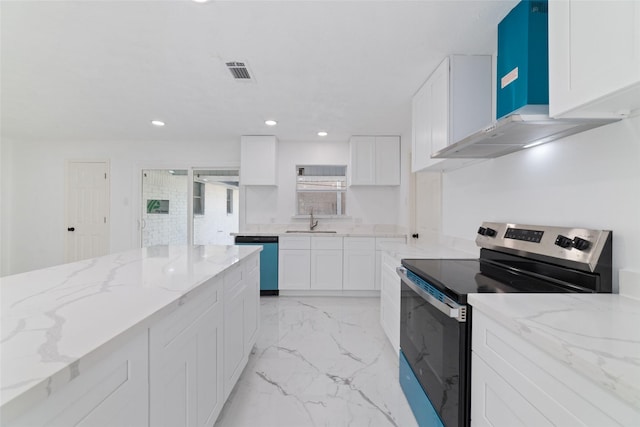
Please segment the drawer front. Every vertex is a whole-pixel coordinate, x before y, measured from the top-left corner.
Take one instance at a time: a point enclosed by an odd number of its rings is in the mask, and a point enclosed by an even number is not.
[[[329,237],[324,236],[320,237],[311,237],[311,249],[318,250],[342,250],[343,246],[343,237]]]
[[[388,243],[398,243],[402,244],[406,243],[406,238],[404,237],[400,237],[398,238],[375,238],[376,251],[377,250],[383,250],[380,246],[381,244]]]
[[[344,237],[344,251],[375,251],[375,238],[371,237]]]
[[[292,250],[309,250],[311,247],[311,237],[307,236],[283,236],[279,238],[279,249]]]

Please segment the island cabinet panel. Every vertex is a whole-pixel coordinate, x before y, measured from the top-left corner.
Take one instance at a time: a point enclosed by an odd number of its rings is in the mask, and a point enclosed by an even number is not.
[[[42,402],[26,412],[17,419],[7,419],[6,414],[2,416],[1,426],[31,427],[40,426],[107,426],[118,427],[126,425],[137,426],[145,426],[149,424],[148,411],[148,335],[146,329],[89,368],[78,365],[78,376],[60,390],[54,392]]]
[[[472,337],[471,426],[511,427],[516,426],[576,426],[580,425],[603,426],[627,426],[638,425],[639,413],[631,406],[617,398],[604,387],[594,382],[535,346],[474,307]]]
[[[260,272],[259,255],[254,255],[242,264],[231,268],[225,273],[224,280],[224,366],[224,383],[223,390],[225,399],[229,396],[247,363],[250,352],[255,343],[259,329],[259,292]]]
[[[244,320],[244,348],[248,355],[255,344],[260,327],[260,271],[259,256],[255,256],[255,260],[247,262],[245,269],[246,273],[246,284],[244,288],[245,293],[244,298],[246,308]]]
[[[150,328],[150,350],[149,354],[150,366],[150,425],[171,427],[212,425],[224,404],[222,373],[223,317],[221,278],[213,278],[204,291],[192,296],[188,294],[185,302]]]

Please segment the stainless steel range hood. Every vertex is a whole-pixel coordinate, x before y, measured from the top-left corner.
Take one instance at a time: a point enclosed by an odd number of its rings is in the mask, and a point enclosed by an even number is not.
[[[620,119],[552,119],[546,114],[534,113],[530,114],[520,113],[515,113],[501,119],[489,126],[455,143],[448,146],[432,155],[433,158],[494,158],[537,145],[549,142],[591,129],[611,123]],[[538,106],[544,108],[549,106]]]

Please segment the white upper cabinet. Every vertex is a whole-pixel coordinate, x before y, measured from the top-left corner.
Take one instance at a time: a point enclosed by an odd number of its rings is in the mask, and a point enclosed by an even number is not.
[[[277,140],[275,136],[241,136],[241,156],[240,179],[240,184],[245,185],[256,185],[273,186],[277,185]]]
[[[624,1],[594,1],[567,0],[567,1],[549,1],[549,114],[554,117],[619,117],[640,108],[640,2],[634,0]]]
[[[350,185],[376,185],[381,186],[386,185],[391,186],[396,185],[400,185],[400,138],[397,136],[353,136],[350,140]]]
[[[412,106],[412,171],[453,169],[475,160],[473,159],[432,159],[431,156],[451,144],[492,123],[491,107],[492,103],[492,90],[491,55],[453,55],[445,58],[414,96]]]

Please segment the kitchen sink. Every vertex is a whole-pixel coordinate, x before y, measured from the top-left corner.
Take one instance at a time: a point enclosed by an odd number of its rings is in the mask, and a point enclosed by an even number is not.
[[[287,230],[286,233],[313,233],[324,234],[322,233],[329,234],[335,234],[336,232],[337,231],[317,230]]]

